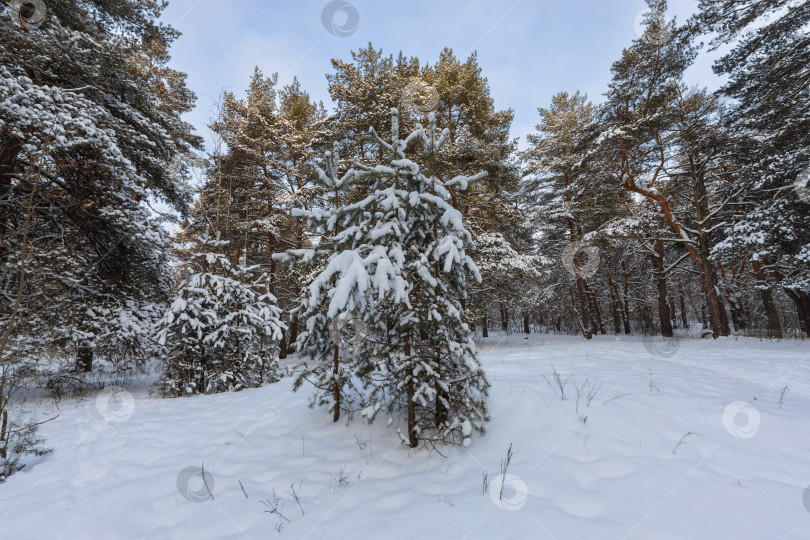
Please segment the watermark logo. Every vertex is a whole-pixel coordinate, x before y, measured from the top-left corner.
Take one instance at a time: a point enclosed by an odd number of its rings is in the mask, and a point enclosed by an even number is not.
[[[793,186],[793,190],[797,195],[799,199],[806,203],[810,204],[810,167],[800,172]]]
[[[567,245],[563,251],[562,256],[562,261],[564,266],[572,276],[586,279],[595,274],[599,267],[601,260],[598,247],[592,246],[587,246],[578,241]]]
[[[489,493],[492,500],[495,505],[502,509],[512,511],[520,510],[524,505],[528,497],[528,489],[526,484],[521,479],[514,475],[510,474],[505,474],[494,478],[489,487]]]
[[[204,466],[190,466],[183,469],[179,474],[177,478],[176,485],[179,492],[184,498],[192,502],[200,503],[209,500],[213,500],[213,493],[215,481],[211,472],[205,470]]]
[[[642,335],[642,342],[647,351],[654,356],[661,358],[669,358],[675,355],[678,349],[680,344],[679,340],[671,337],[667,338],[659,335]]]
[[[419,114],[428,114],[436,109],[440,100],[439,94],[435,87],[430,85],[418,78],[412,78],[403,90],[400,99],[400,110],[410,113]]]
[[[802,500],[805,508],[809,513],[810,511],[810,486],[808,486],[804,491]]]
[[[350,313],[344,313],[333,318],[329,326],[330,337],[334,341],[335,345],[340,347],[342,345],[352,348],[358,348],[367,337],[368,332],[367,328],[363,320]]]
[[[639,13],[636,17],[634,24],[635,31],[639,38],[651,45],[658,46],[662,45],[668,41],[671,37],[671,32],[669,28],[664,11],[657,10],[651,13],[645,10]],[[646,23],[651,20],[655,22],[648,27]]]
[[[28,30],[39,28],[46,18],[47,8],[43,0],[10,0],[7,4],[13,19],[15,19],[20,27]]]
[[[120,387],[116,386],[108,386],[101,390],[96,399],[96,407],[102,417],[109,421],[119,423],[127,421],[132,416],[135,407],[134,403],[134,399],[131,393]]]
[[[746,439],[753,437],[757,432],[759,428],[761,419],[760,413],[753,406],[745,402],[737,401],[728,405],[724,410],[722,417],[722,422],[726,430],[735,437]]]
[[[340,37],[348,37],[355,33],[359,25],[359,12],[353,5],[343,0],[333,0],[326,5],[323,10],[321,16],[323,27],[331,34]]]

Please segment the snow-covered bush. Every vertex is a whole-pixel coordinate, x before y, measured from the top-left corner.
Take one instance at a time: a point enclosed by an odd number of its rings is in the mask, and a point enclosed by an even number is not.
[[[13,422],[8,420],[4,413],[0,419],[0,483],[4,482],[11,475],[23,469],[25,465],[20,463],[20,459],[25,455],[44,456],[52,453],[52,449],[42,447],[45,441],[38,436],[38,425],[20,426]]]
[[[228,242],[204,237],[199,239],[201,250],[192,255],[191,270],[179,290],[170,308],[157,326],[158,343],[166,347],[163,376],[160,383],[162,394],[173,396],[197,393],[211,393],[248,388],[279,379],[278,356],[278,345],[284,325],[280,318],[281,314],[269,289],[266,276],[256,276],[257,267],[246,267],[243,260],[236,267],[220,252]]]

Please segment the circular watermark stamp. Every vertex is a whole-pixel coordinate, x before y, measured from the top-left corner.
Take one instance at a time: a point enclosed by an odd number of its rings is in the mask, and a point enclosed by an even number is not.
[[[366,338],[368,334],[368,330],[366,325],[363,320],[350,313],[344,313],[333,318],[329,326],[330,337],[338,347],[342,344],[354,348],[359,347]]]
[[[570,274],[575,277],[580,277],[584,279],[591,277],[598,270],[601,260],[599,249],[597,247],[585,245],[578,241],[566,245],[561,257],[563,264]]]
[[[47,8],[43,0],[10,0],[7,4],[13,19],[17,22],[20,27],[28,30],[38,28],[45,20],[47,13]]]
[[[735,437],[746,439],[753,437],[757,432],[759,428],[761,420],[761,416],[757,409],[748,403],[740,401],[736,401],[728,405],[724,410],[722,417],[722,422],[726,430]]]
[[[132,394],[123,388],[116,386],[108,386],[101,390],[96,399],[96,406],[98,411],[102,417],[109,421],[119,423],[127,421],[133,414],[135,406]]]
[[[355,33],[359,25],[360,16],[358,10],[351,4],[343,0],[333,0],[326,5],[322,11],[321,16],[322,23],[325,29],[331,34],[338,37],[348,37]]]
[[[489,487],[489,493],[492,500],[495,505],[502,509],[512,511],[516,511],[522,508],[526,502],[528,497],[528,489],[526,483],[516,476],[511,474],[500,475],[492,480]]]
[[[408,113],[419,114],[427,114],[435,110],[439,104],[440,98],[437,89],[419,78],[414,77],[410,80],[403,90],[400,99],[400,110]]]
[[[807,511],[810,512],[810,486],[808,486],[804,491],[802,499],[803,503],[804,506]]]
[[[129,40],[123,36],[118,36],[110,41],[111,48],[121,51],[125,51],[129,49],[131,44]]]
[[[642,335],[642,343],[647,351],[654,356],[661,358],[669,358],[675,355],[675,354],[679,348],[680,341],[672,337],[664,337],[660,335]]]
[[[644,10],[637,15],[634,22],[634,26],[637,36],[650,45],[659,46],[667,42],[671,38],[671,34],[664,11],[657,10],[652,12]],[[653,23],[648,27],[647,25],[648,21]]]
[[[182,496],[189,501],[198,503],[213,499],[213,493],[215,482],[214,477],[210,471],[205,470],[204,466],[190,466],[183,469],[178,475],[176,482],[177,489]]]
[[[800,172],[793,185],[793,190],[797,195],[799,199],[806,203],[810,204],[810,167]]]

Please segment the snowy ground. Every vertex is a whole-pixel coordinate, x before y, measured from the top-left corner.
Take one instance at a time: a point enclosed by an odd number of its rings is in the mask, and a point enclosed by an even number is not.
[[[589,343],[576,337],[535,334],[490,337],[481,344],[484,366],[493,385],[490,401],[492,419],[486,436],[476,436],[470,448],[447,448],[442,455],[403,448],[384,420],[369,427],[360,420],[332,425],[326,410],[306,407],[308,391],[291,393],[291,380],[245,392],[169,400],[152,399],[142,388],[132,388],[134,402],[125,393],[109,408],[105,397],[59,403],[59,418],[41,428],[55,454],[35,461],[0,487],[0,537],[9,539],[206,538],[547,538],[566,539],[807,538],[810,530],[810,462],[810,342],[767,342],[750,339],[682,340],[675,347],[645,344],[638,338],[597,337]],[[514,454],[501,500],[499,466],[511,443]],[[568,381],[563,401],[543,378],[553,380],[551,364]],[[274,489],[282,516],[268,512]],[[492,479],[490,492],[482,493],[483,471]],[[291,483],[300,496],[300,507],[291,496]],[[588,404],[588,385],[599,390]],[[207,489],[198,470],[205,464]],[[49,412],[43,403],[37,412],[44,417]]]

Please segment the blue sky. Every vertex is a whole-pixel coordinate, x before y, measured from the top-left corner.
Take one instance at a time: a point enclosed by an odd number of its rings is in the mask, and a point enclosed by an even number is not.
[[[553,94],[560,91],[584,91],[597,103],[608,86],[610,66],[637,35],[639,17],[647,5],[641,0],[508,0],[501,2],[446,0],[348,0],[359,16],[359,25],[349,37],[334,36],[322,25],[321,14],[329,0],[270,1],[252,0],[172,0],[161,19],[184,33],[172,48],[172,67],[188,73],[188,85],[198,96],[197,108],[186,117],[209,142],[208,124],[216,98],[224,88],[242,94],[256,65],[266,74],[278,73],[281,85],[289,83],[296,75],[310,95],[331,109],[325,74],[332,72],[331,58],[351,58],[349,53],[370,43],[387,54],[403,53],[433,63],[444,46],[451,47],[459,58],[466,58],[473,49],[478,51],[479,61],[498,109],[514,108],[515,115],[511,133],[525,146],[525,135],[533,131],[538,119],[537,107],[547,106]],[[688,83],[715,89],[719,83],[711,71],[711,56],[703,55],[688,73]],[[694,10],[696,0],[670,0],[670,13],[682,21]],[[335,22],[339,25],[345,21],[345,13],[337,13]]]

